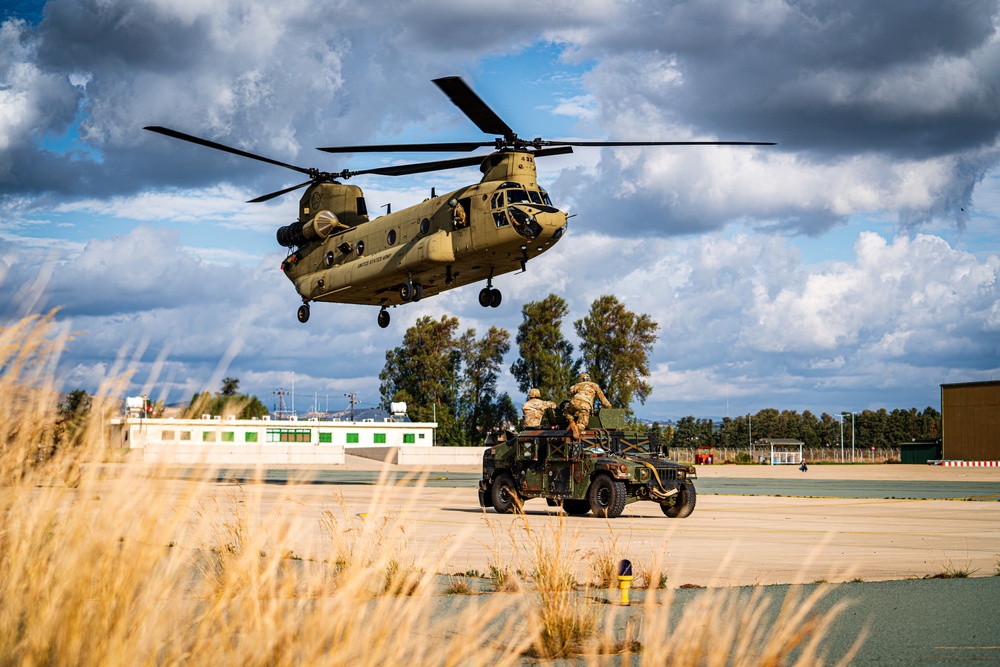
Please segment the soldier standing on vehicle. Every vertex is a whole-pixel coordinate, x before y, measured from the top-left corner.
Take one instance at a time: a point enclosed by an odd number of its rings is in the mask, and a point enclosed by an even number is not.
[[[571,398],[568,416],[569,428],[572,432],[574,440],[580,440],[580,430],[588,427],[590,416],[593,410],[595,399],[599,400],[604,407],[610,408],[611,404],[605,396],[602,390],[596,383],[592,382],[588,373],[582,373],[579,377],[579,382],[570,388]]]
[[[523,404],[522,409],[524,417],[524,429],[539,427],[545,410],[549,408],[555,409],[558,405],[553,402],[541,399],[539,389],[535,388],[531,388],[528,393],[529,400]]]

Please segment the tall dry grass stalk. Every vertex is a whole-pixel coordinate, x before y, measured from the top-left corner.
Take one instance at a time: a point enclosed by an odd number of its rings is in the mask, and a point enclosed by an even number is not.
[[[185,482],[151,481],[141,464],[104,465],[103,408],[94,410],[75,447],[59,447],[48,460],[40,461],[37,452],[53,443],[58,398],[51,372],[63,343],[51,316],[24,320],[0,330],[0,650],[0,665],[219,665],[382,665],[386,663],[457,665],[515,664],[532,639],[530,633],[507,631],[508,608],[518,601],[503,597],[469,601],[460,623],[442,610],[441,598],[429,594],[435,574],[422,555],[408,553],[403,529],[390,516],[349,526],[333,508],[324,521],[331,533],[325,552],[309,562],[291,557],[298,534],[323,530],[323,519],[291,524],[263,506],[258,488],[220,487],[211,473]],[[75,468],[80,473],[77,487],[68,486],[59,472]]]
[[[138,463],[101,464],[110,459],[102,426],[114,402],[98,400],[75,445],[59,447],[49,459],[38,454],[54,442],[57,398],[52,372],[65,340],[51,316],[24,319],[0,330],[0,665],[303,665],[513,665],[534,657],[579,656],[598,663],[607,652],[643,648],[619,659],[644,664],[787,664],[790,655],[819,658],[817,645],[836,612],[815,613],[819,593],[784,603],[774,624],[759,599],[729,607],[723,593],[710,592],[671,625],[669,591],[644,607],[640,618],[627,621],[622,643],[617,610],[594,604],[587,589],[579,589],[575,574],[584,554],[564,519],[533,526],[525,516],[491,527],[495,537],[506,529],[507,547],[495,550],[488,564],[516,583],[516,593],[479,596],[441,596],[436,570],[469,534],[416,554],[409,543],[406,523],[387,510],[386,485],[374,487],[369,511],[361,513],[340,501],[305,518],[283,517],[283,506],[263,499],[262,484],[239,487],[217,483],[214,472],[183,481],[155,479]],[[326,535],[321,550],[309,559],[293,557],[303,535]],[[121,396],[121,379],[111,378],[98,396]]]

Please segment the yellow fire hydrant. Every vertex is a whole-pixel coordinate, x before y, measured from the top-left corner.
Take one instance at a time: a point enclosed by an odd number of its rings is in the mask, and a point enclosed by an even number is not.
[[[630,606],[629,595],[630,586],[633,578],[631,561],[624,559],[618,563],[618,576],[621,599],[620,605],[626,606]]]

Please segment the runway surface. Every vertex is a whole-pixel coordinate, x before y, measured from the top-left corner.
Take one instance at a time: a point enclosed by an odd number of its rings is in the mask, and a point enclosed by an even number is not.
[[[795,479],[769,477],[747,478],[699,478],[696,483],[699,496],[714,495],[839,498],[937,499],[1000,501],[1000,472],[996,473],[997,481],[966,481],[827,479],[806,473]],[[357,485],[374,485],[380,483],[439,488],[477,488],[482,473],[431,469],[425,472],[403,471],[268,468],[261,470],[246,468],[221,468],[214,474],[217,481],[259,482],[276,484]],[[165,470],[162,476],[186,478],[196,473],[191,469],[178,469],[172,472]]]
[[[790,585],[812,586],[834,584],[823,605],[847,598],[851,604],[829,631],[830,656],[843,655],[864,627],[870,635],[851,664],[876,665],[1000,664],[1000,475],[1000,469],[971,469],[918,466],[811,466],[805,474],[792,467],[746,466],[698,467],[698,507],[687,519],[667,519],[655,503],[630,503],[620,518],[569,517],[539,499],[526,502],[524,516],[502,515],[479,508],[476,490],[480,472],[474,468],[415,471],[355,460],[341,469],[251,469],[145,468],[144,493],[168,501],[183,496],[192,479],[203,480],[199,495],[232,500],[250,509],[264,529],[294,536],[294,553],[306,559],[324,559],[330,537],[318,528],[317,517],[328,512],[346,522],[382,522],[389,527],[383,548],[404,548],[423,569],[446,575],[487,572],[497,562],[526,570],[526,535],[561,538],[582,583],[592,579],[591,563],[596,555],[609,550],[641,567],[665,571],[679,610],[711,588],[726,587],[741,596],[762,588],[779,599]],[[108,484],[116,474],[114,466],[107,466]],[[641,607],[630,607],[627,614],[641,614]],[[636,603],[647,594],[635,590]]]

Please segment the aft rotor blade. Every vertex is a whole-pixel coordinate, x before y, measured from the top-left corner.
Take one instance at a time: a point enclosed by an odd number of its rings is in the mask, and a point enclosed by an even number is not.
[[[296,171],[310,176],[312,172],[308,169],[289,164],[234,148],[229,146],[160,126],[148,126],[143,129],[167,136],[236,155],[282,167]]]
[[[474,150],[478,148],[495,145],[494,141],[486,142],[463,142],[441,143],[401,144],[321,147],[317,149],[329,153],[350,153],[381,152],[385,153],[396,152],[465,152]]]
[[[503,136],[505,138],[515,137],[514,131],[489,107],[476,94],[460,77],[452,76],[432,80],[451,100],[461,110],[467,115],[480,130],[487,134]]]
[[[275,198],[311,184],[315,181],[311,180],[294,186],[249,200],[247,203],[261,203]]]
[[[394,176],[409,175],[472,166],[478,166],[487,156],[474,157],[435,161],[410,164],[356,171],[351,172],[352,175],[371,174]]]

